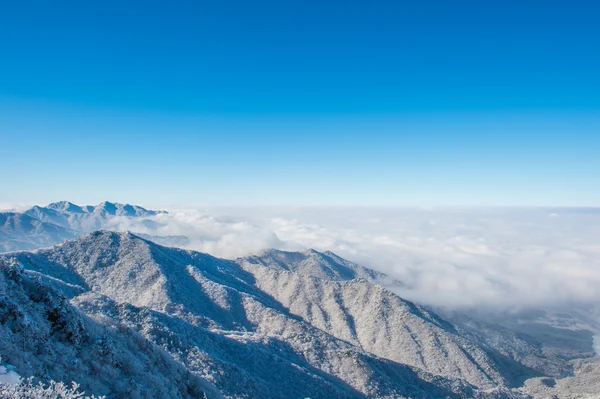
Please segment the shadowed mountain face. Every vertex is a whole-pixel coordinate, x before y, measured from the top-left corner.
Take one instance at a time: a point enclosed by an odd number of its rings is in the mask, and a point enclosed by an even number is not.
[[[49,249],[13,254],[22,266],[65,294],[81,310],[98,320],[111,320],[137,330],[147,339],[166,349],[189,369],[214,382],[225,396],[255,398],[405,397],[422,398],[445,397],[507,397],[507,390],[482,391],[478,389],[511,384],[503,374],[506,366],[477,343],[461,336],[457,328],[433,313],[401,298],[367,280],[383,276],[337,257],[333,254],[310,251],[301,253],[265,252],[258,256],[230,261],[195,252],[163,247],[129,233],[99,231]]]

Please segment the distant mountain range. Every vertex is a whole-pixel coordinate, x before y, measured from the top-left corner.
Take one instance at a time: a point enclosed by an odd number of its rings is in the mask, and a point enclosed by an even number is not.
[[[95,206],[81,206],[65,201],[50,203],[47,207],[35,206],[21,213],[13,212],[6,212],[0,213],[0,252],[4,252],[31,249],[50,246],[65,240],[76,237],[82,234],[105,227],[110,219],[114,217],[144,218],[157,215],[166,211],[148,210],[140,206],[125,204],[105,202]],[[156,237],[158,241],[163,237]]]
[[[160,211],[148,210],[140,206],[125,204],[107,202],[103,202],[95,206],[79,206],[66,201],[52,203],[45,207],[35,206],[25,211],[24,214],[31,216],[45,222],[73,229],[79,231],[88,232],[102,228],[107,220],[114,216],[133,217],[144,217],[153,216],[165,211]]]
[[[18,250],[32,249],[40,247],[46,247],[71,238],[77,237],[79,233],[72,229],[51,223],[44,222],[38,219],[22,213],[8,212],[0,213],[0,252],[4,252]]]

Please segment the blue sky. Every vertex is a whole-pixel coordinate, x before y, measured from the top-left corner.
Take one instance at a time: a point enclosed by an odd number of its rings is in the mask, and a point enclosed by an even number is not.
[[[88,203],[106,199],[151,204],[482,205],[600,205],[600,51],[600,6],[597,2],[557,1],[290,2],[146,2],[6,1],[0,3],[0,166],[5,189],[0,191],[0,202],[45,202],[62,199]]]

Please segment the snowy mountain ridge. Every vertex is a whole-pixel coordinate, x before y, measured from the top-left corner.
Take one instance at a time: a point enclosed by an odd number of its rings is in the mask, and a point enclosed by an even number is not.
[[[130,217],[143,217],[154,216],[165,211],[160,211],[148,210],[140,206],[127,204],[115,203],[106,201],[94,206],[90,205],[80,206],[67,201],[61,201],[52,203],[45,207],[35,206],[24,211],[25,214],[36,218],[42,221],[52,223],[79,231],[86,232],[92,231],[103,227],[108,219],[115,216]]]
[[[498,324],[451,314],[441,316],[432,310],[406,300],[376,282],[390,280],[386,275],[347,261],[331,252],[265,250],[256,255],[229,260],[190,250],[164,247],[130,232],[96,231],[49,248],[0,255],[7,276],[22,276],[0,280],[0,294],[7,292],[12,301],[0,306],[9,310],[17,306],[25,309],[0,322],[5,339],[31,349],[22,353],[0,348],[0,353],[22,376],[34,376],[43,381],[78,381],[87,392],[116,398],[128,388],[111,381],[95,382],[85,377],[96,372],[87,362],[95,348],[86,337],[85,346],[45,324],[60,316],[59,326],[72,325],[81,337],[109,328],[114,348],[131,348],[131,333],[142,349],[115,352],[128,358],[127,364],[143,364],[149,360],[145,348],[160,348],[171,370],[128,377],[132,371],[117,362],[110,373],[115,381],[143,380],[153,373],[192,373],[164,387],[172,392],[167,397],[198,397],[178,382],[194,380],[195,392],[205,392],[209,397],[250,398],[520,398],[539,397],[554,390],[548,384],[572,389],[573,381],[592,381],[596,372],[595,363],[582,363],[575,380],[555,379],[570,375],[570,360],[590,355],[588,331],[573,331],[573,342],[562,344],[563,331],[539,324],[540,338],[528,335],[525,323],[514,329],[501,329]],[[26,323],[33,319],[41,335],[66,348],[79,366],[54,368],[52,358],[40,357],[14,323]],[[27,302],[47,293],[65,309],[59,312]],[[144,398],[154,397],[143,385],[131,391]],[[68,204],[53,206],[77,214],[79,210]],[[39,366],[31,368],[32,355]],[[590,392],[592,385],[581,392]]]
[[[48,247],[63,241],[97,229],[105,227],[110,220],[115,217],[130,218],[144,218],[153,216],[166,212],[150,210],[134,205],[106,202],[93,206],[80,206],[67,201],[62,201],[49,204],[45,207],[37,206],[32,207],[22,212],[0,212],[0,252],[4,252],[33,249],[43,247]],[[174,237],[156,237],[156,241],[167,240],[176,242]],[[177,238],[179,242],[183,238]],[[150,224],[154,222],[147,220]]]
[[[360,278],[368,280],[382,280],[387,279],[386,275],[348,261],[339,257],[331,252],[319,252],[313,249],[309,249],[301,252],[293,252],[271,249],[260,251],[258,255],[242,258],[242,262],[247,262],[253,264],[259,264],[275,270],[285,270],[309,276],[330,280],[342,281]]]
[[[215,384],[225,397],[319,398],[340,397],[406,397],[421,398],[444,397],[507,397],[514,395],[502,387],[511,385],[503,376],[503,367],[483,348],[462,338],[455,327],[427,310],[402,299],[363,277],[374,277],[368,271],[333,255],[310,251],[301,253],[264,252],[258,256],[231,261],[192,251],[163,247],[130,233],[98,231],[51,248],[12,254],[28,273],[33,273],[71,299],[71,303],[95,320],[108,320],[126,325],[165,349],[188,369]],[[278,269],[274,263],[290,257],[296,260]]]

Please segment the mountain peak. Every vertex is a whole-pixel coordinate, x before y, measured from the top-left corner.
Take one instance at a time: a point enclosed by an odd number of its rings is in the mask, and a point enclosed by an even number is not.
[[[54,202],[49,204],[46,208],[47,208],[63,213],[84,213],[84,210],[79,206],[71,202],[67,201],[60,201],[58,202]]]
[[[245,258],[242,260],[255,264],[259,264],[273,269],[290,271],[323,279],[340,281],[351,280],[358,278],[363,278],[371,281],[385,278],[388,276],[345,260],[331,253],[331,255],[317,251],[313,249],[308,249],[301,252],[292,252],[273,249],[269,249],[263,251],[257,255]]]
[[[149,210],[143,207],[136,205],[117,203],[119,202],[113,203],[108,201],[104,201],[95,207],[95,211],[103,211],[110,215],[117,216],[138,217],[153,216],[164,212],[160,211]]]
[[[100,229],[102,230],[97,230],[82,236],[73,241],[77,241],[84,242],[88,244],[95,241],[97,242],[109,240],[113,241],[118,242],[129,240],[137,240],[142,241],[150,245],[158,245],[154,243],[146,240],[134,234],[129,231],[116,231],[106,230]]]
[[[104,201],[95,207],[95,210],[102,210],[111,215],[116,215],[117,209],[117,207],[115,203]]]
[[[304,254],[310,256],[315,256],[322,255],[322,253],[314,249],[310,248],[303,251],[301,252]]]

